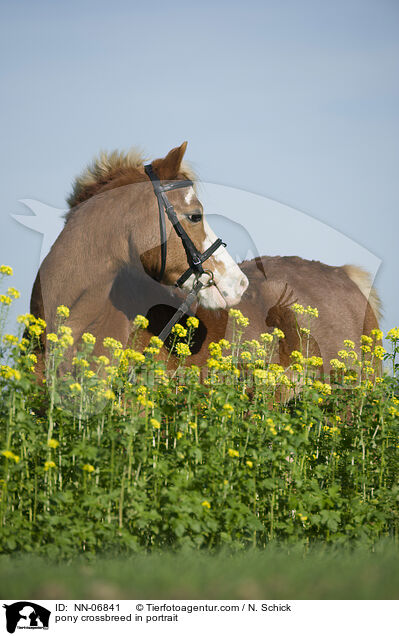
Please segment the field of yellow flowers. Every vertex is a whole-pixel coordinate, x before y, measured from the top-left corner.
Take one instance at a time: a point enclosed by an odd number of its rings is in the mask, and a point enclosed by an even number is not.
[[[61,558],[107,553],[122,554],[179,547],[240,550],[247,547],[263,548],[272,542],[309,546],[320,541],[332,545],[372,546],[385,537],[399,541],[399,393],[396,356],[399,350],[399,327],[389,331],[386,337],[392,346],[389,353],[382,346],[382,333],[376,329],[370,337],[362,337],[359,356],[352,341],[345,340],[336,360],[331,362],[335,375],[333,384],[318,376],[321,358],[306,356],[312,321],[317,320],[317,309],[295,305],[294,312],[307,314],[310,327],[300,330],[301,350],[293,353],[289,369],[270,363],[282,331],[262,335],[259,341],[245,341],[246,318],[237,310],[230,310],[235,326],[232,342],[225,340],[211,344],[205,380],[200,381],[200,369],[190,364],[190,346],[197,324],[195,317],[174,328],[173,352],[180,364],[172,374],[158,357],[163,343],[155,336],[143,353],[107,337],[104,342],[108,355],[93,356],[94,335],[84,333],[81,345],[72,360],[72,371],[59,372],[74,338],[67,324],[69,309],[58,307],[59,324],[57,333],[47,333],[49,353],[44,384],[38,384],[35,374],[35,349],[46,323],[28,314],[18,317],[18,334],[4,333],[8,309],[19,292],[10,286],[0,297],[1,362],[0,373],[0,453],[1,460],[0,549],[3,554],[26,553]],[[147,325],[146,319],[138,315],[133,324],[136,334]],[[390,368],[379,375],[376,370],[382,358]],[[0,267],[3,280],[13,273],[10,267]]]

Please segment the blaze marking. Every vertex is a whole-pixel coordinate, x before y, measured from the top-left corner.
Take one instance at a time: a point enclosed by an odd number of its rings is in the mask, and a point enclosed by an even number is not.
[[[191,186],[185,196],[185,202],[189,205],[191,202],[195,193],[194,194],[194,190]]]

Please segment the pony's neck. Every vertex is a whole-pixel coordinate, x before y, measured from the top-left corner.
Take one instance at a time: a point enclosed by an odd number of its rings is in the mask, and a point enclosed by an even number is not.
[[[41,267],[41,279],[46,315],[50,325],[55,323],[57,306],[61,304],[67,305],[71,310],[71,322],[85,322],[84,312],[88,312],[86,320],[91,320],[106,302],[115,279],[120,271],[125,267],[143,271],[139,253],[147,248],[143,232],[147,225],[139,215],[133,212],[135,201],[132,196],[131,188],[125,187],[93,198],[76,210],[68,219],[64,228]]]

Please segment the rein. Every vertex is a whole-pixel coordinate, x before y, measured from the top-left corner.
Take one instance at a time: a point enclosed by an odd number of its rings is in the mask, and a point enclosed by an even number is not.
[[[152,164],[144,165],[145,172],[150,179],[158,202],[161,245],[161,268],[156,280],[161,282],[165,272],[167,255],[167,240],[165,215],[167,215],[175,231],[181,240],[186,254],[188,268],[178,279],[174,285],[181,288],[193,273],[195,280],[191,291],[170,320],[158,336],[161,340],[165,341],[175,324],[190,307],[196,298],[201,288],[214,284],[212,272],[203,269],[202,264],[221,246],[227,245],[219,238],[206,250],[202,253],[197,249],[179,221],[173,206],[166,196],[166,192],[180,188],[193,186],[193,181],[188,179],[162,184],[153,169]],[[211,278],[205,286],[199,279],[202,274],[206,274]]]

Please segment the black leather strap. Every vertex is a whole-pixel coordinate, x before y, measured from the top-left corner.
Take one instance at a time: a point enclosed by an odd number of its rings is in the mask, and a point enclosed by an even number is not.
[[[197,277],[204,273],[202,265],[220,245],[224,244],[221,239],[217,239],[203,254],[199,252],[179,221],[173,206],[168,199],[165,192],[180,188],[193,186],[192,180],[180,180],[169,183],[162,183],[154,171],[152,165],[149,164],[144,166],[145,171],[152,183],[154,192],[157,197],[159,213],[161,248],[161,265],[157,280],[161,282],[165,272],[167,253],[167,242],[165,218],[166,213],[182,243],[185,250],[189,268],[178,280],[175,285],[180,286],[194,273]]]
[[[186,298],[169,321],[162,330],[158,336],[164,343],[169,335],[173,327],[184,314],[188,312],[189,309],[195,300],[197,295],[204,284],[198,280],[193,288]]]
[[[226,247],[226,243],[224,243],[219,237],[204,253],[200,255],[201,263],[205,262],[220,246]],[[176,280],[175,286],[180,287],[183,285],[193,272],[189,268],[185,273],[181,275],[177,281]]]

